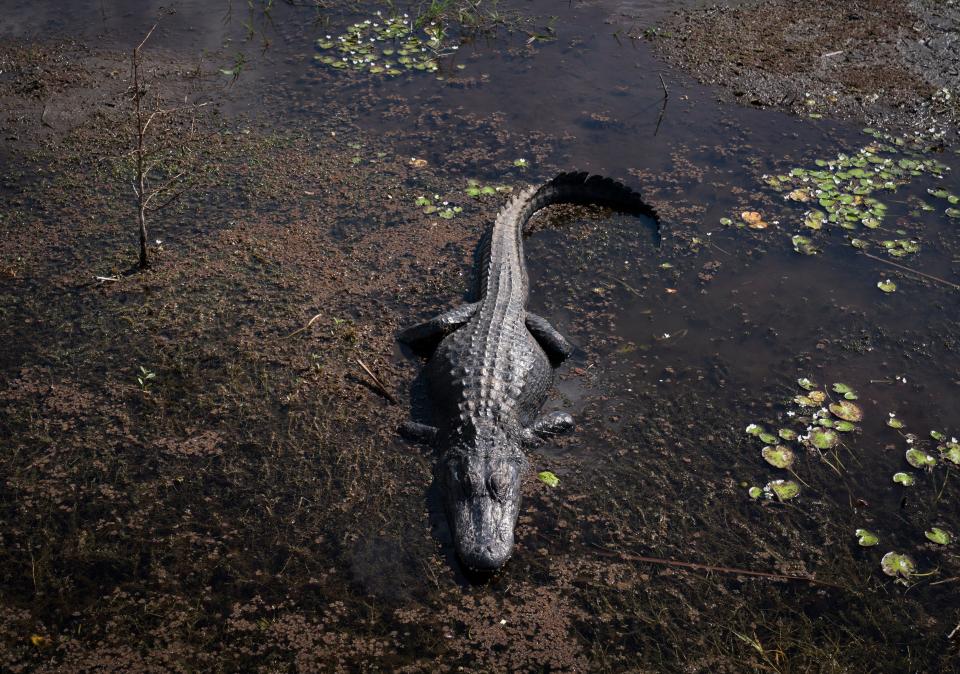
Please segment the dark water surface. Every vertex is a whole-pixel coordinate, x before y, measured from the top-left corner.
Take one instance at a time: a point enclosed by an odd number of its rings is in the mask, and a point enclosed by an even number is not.
[[[537,182],[564,168],[610,175],[640,189],[662,213],[663,245],[655,247],[644,222],[586,210],[545,214],[527,244],[534,310],[550,318],[579,348],[560,372],[554,408],[572,410],[580,425],[574,434],[533,454],[531,466],[556,472],[562,485],[552,493],[537,482],[520,518],[518,553],[502,579],[480,589],[467,584],[456,569],[434,496],[420,483],[406,502],[433,511],[432,534],[444,549],[446,565],[429,566],[418,558],[424,546],[404,547],[406,518],[385,519],[352,543],[329,547],[338,568],[314,610],[337,612],[328,601],[339,587],[351,609],[369,600],[369,615],[342,620],[344,633],[387,635],[403,644],[383,655],[331,641],[339,665],[388,669],[438,659],[481,670],[537,668],[515,652],[528,642],[543,669],[735,671],[802,671],[819,656],[825,672],[865,663],[846,650],[881,643],[892,652],[910,653],[900,663],[919,672],[949,662],[947,635],[960,615],[953,578],[960,567],[955,548],[926,542],[923,532],[936,525],[960,536],[957,468],[942,460],[929,472],[909,467],[903,451],[917,445],[939,457],[929,431],[960,436],[960,357],[958,347],[960,225],[926,189],[960,192],[960,158],[950,149],[930,155],[954,169],[941,180],[923,174],[904,187],[874,195],[890,206],[882,230],[850,232],[874,242],[872,254],[930,275],[921,278],[859,253],[838,226],[821,233],[819,256],[796,254],[789,237],[800,231],[804,208],[764,185],[762,178],[863,148],[874,140],[853,125],[718,104],[713,93],[657,61],[642,34],[683,2],[510,2],[509,7],[537,17],[556,15],[554,40],[529,44],[523,31],[465,38],[456,56],[442,62],[441,74],[380,79],[336,72],[313,61],[316,38],[371,14],[370,4],[335,12],[276,3],[267,16],[259,3],[7,2],[0,34],[27,42],[71,38],[100,49],[129,50],[161,15],[152,49],[229,69],[240,52],[245,64],[235,84],[222,86],[222,111],[260,129],[294,130],[306,139],[330,132],[329,101],[352,113],[343,123],[389,145],[391,153],[426,159],[458,190],[470,178],[501,184]],[[799,377],[854,387],[865,418],[840,448],[819,452],[794,440],[795,476],[766,464],[759,453],[765,443],[743,432],[750,423],[804,431],[795,421]],[[812,574],[848,590],[826,590],[802,583],[759,589],[736,575],[710,575],[702,587],[631,559],[634,554],[789,574]],[[909,553],[924,574],[909,591],[880,572],[880,556],[889,551]],[[783,503],[746,493],[774,479],[798,479],[801,496]],[[883,253],[878,241],[905,236],[921,240],[921,252],[896,260]],[[763,230],[721,225],[720,219],[756,210],[771,224]],[[340,238],[359,241],[373,227],[360,218],[337,223]],[[224,613],[252,594],[226,586],[213,592]],[[861,550],[853,534],[860,527],[880,533],[879,546]],[[495,634],[500,610],[519,630],[505,641]],[[905,489],[890,479],[898,470],[916,475],[917,486]],[[416,366],[397,348],[393,359],[406,373]],[[249,662],[294,665],[275,653]],[[912,214],[919,198],[937,206],[935,212]],[[876,282],[895,278],[898,291],[885,295]],[[8,381],[19,364],[9,351],[4,360]],[[439,609],[464,603],[472,618]],[[899,431],[886,425],[892,412],[907,425]],[[455,302],[448,288],[433,291],[438,301]],[[548,625],[553,605],[568,621]],[[610,573],[577,565],[588,558]],[[521,156],[530,163],[525,172],[511,165]],[[817,656],[799,641],[817,639]],[[725,614],[724,603],[748,608]],[[218,623],[220,613],[197,619]],[[20,609],[31,604],[16,592]]]

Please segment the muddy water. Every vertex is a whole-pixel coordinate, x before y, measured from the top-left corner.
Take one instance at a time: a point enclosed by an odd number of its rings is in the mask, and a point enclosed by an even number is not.
[[[113,49],[127,49],[164,13],[154,48],[232,67],[242,53],[244,68],[236,82],[220,84],[223,111],[250,123],[318,135],[332,99],[353,113],[343,121],[398,155],[423,158],[440,169],[452,192],[471,178],[506,184],[534,182],[570,167],[610,175],[640,188],[660,210],[663,245],[655,246],[647,223],[590,211],[544,214],[528,245],[534,308],[572,338],[579,350],[561,372],[552,408],[573,410],[581,424],[576,433],[533,454],[532,467],[559,474],[562,488],[552,493],[532,479],[516,557],[502,578],[485,588],[471,588],[457,571],[435,496],[423,484],[406,506],[432,511],[431,534],[444,551],[440,577],[418,557],[425,545],[402,545],[414,532],[403,516],[355,545],[328,548],[343,567],[324,591],[382,604],[366,618],[342,620],[358,634],[404,634],[408,640],[378,662],[384,668],[448,657],[464,666],[535,668],[515,652],[530,643],[542,669],[728,669],[779,666],[790,659],[750,660],[756,649],[728,634],[699,644],[714,660],[681,657],[698,611],[714,622],[736,621],[716,606],[742,592],[758,630],[794,656],[805,655],[783,632],[830,638],[809,625],[827,614],[852,646],[879,642],[886,627],[897,643],[944,640],[960,608],[953,594],[932,583],[958,574],[956,553],[926,542],[922,532],[936,525],[960,534],[955,468],[911,469],[902,458],[911,443],[935,453],[929,430],[960,435],[960,358],[957,354],[957,223],[942,212],[910,214],[929,187],[960,193],[960,160],[949,148],[934,155],[955,170],[940,181],[923,175],[888,197],[890,229],[875,242],[902,227],[922,240],[922,252],[895,262],[930,275],[922,278],[857,253],[838,229],[823,237],[819,256],[798,255],[790,242],[804,210],[763,185],[761,177],[855,151],[873,141],[856,127],[716,104],[714,94],[655,61],[642,37],[675,3],[602,1],[578,3],[524,2],[515,7],[537,16],[557,15],[555,40],[529,43],[524,32],[467,38],[441,75],[377,80],[330,71],[314,63],[314,39],[370,12],[324,11],[277,3],[268,14],[239,2],[210,10],[209,4],[16,3],[1,30],[21,38],[67,37]],[[798,456],[793,475],[763,463],[760,441],[743,433],[748,424],[804,430],[796,421],[799,376],[856,388],[865,418],[839,449],[821,452],[791,443]],[[707,589],[628,560],[632,554],[817,577],[854,590],[831,596],[801,583],[766,592],[715,579]],[[943,570],[918,582],[903,613],[895,613],[905,590],[881,574],[879,558],[890,549],[913,555],[921,572]],[[788,502],[749,498],[746,489],[780,477],[801,482],[801,496]],[[758,210],[771,224],[765,231],[719,224],[745,210]],[[527,630],[506,640],[483,631],[496,624],[499,610]],[[897,625],[866,625],[854,616],[867,593],[873,615],[894,615]],[[372,228],[363,217],[341,224],[344,239],[361,240]],[[852,531],[862,527],[880,532],[880,547],[858,549]],[[253,594],[228,587],[211,603],[229,607]],[[908,490],[891,482],[897,470],[916,474],[918,485]],[[560,623],[549,623],[545,595],[559,605]],[[898,292],[883,294],[876,282],[895,277]],[[405,373],[417,366],[397,350],[393,358]],[[340,662],[350,662],[350,643],[338,642]],[[886,424],[892,412],[907,425],[899,431]],[[401,314],[418,311],[401,298],[394,303]],[[689,613],[671,613],[669,603],[690,605]],[[521,156],[531,164],[525,171],[511,166]],[[415,597],[421,614],[404,615]],[[546,630],[550,644],[537,642],[537,629]],[[921,666],[941,662],[935,652]]]

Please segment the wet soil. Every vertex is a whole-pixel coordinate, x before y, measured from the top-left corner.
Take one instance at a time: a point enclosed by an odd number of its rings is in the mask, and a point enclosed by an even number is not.
[[[903,265],[935,278],[914,275],[858,253],[839,229],[819,233],[820,256],[798,256],[789,242],[806,210],[765,186],[764,178],[876,142],[855,128],[712,103],[716,94],[667,71],[671,95],[664,114],[655,64],[641,40],[612,39],[607,28],[633,29],[636,3],[577,3],[556,23],[557,41],[540,45],[523,33],[490,38],[440,81],[414,77],[390,84],[311,66],[316,17],[302,8],[277,5],[272,45],[258,61],[261,36],[249,46],[248,70],[233,83],[218,71],[235,61],[234,46],[198,59],[194,32],[161,31],[145,60],[151,89],[171,101],[215,102],[165,130],[189,139],[197,160],[193,189],[151,220],[152,268],[137,273],[133,199],[129,191],[128,51],[153,17],[115,18],[131,34],[94,50],[79,40],[18,40],[0,46],[3,151],[0,294],[4,333],[0,362],[0,670],[25,671],[949,671],[956,661],[960,556],[922,536],[933,525],[953,530],[960,519],[956,467],[944,461],[907,490],[889,481],[911,443],[936,453],[929,429],[956,434],[960,412],[957,319],[960,246],[953,219],[916,211],[932,186],[960,193],[956,176],[918,178],[890,193],[887,229],[857,233],[875,242],[902,229],[923,244]],[[414,382],[423,363],[394,343],[397,329],[459,302],[468,283],[474,246],[507,195],[467,196],[467,179],[514,189],[579,165],[608,172],[640,188],[662,215],[664,243],[656,248],[645,224],[594,209],[558,209],[538,216],[527,246],[535,311],[547,317],[579,347],[562,369],[549,408],[572,410],[579,429],[531,453],[514,559],[489,584],[471,584],[456,563],[432,476],[435,455],[399,440],[394,429],[424,405]],[[866,418],[834,454],[799,446],[794,475],[767,466],[747,424],[794,428],[796,378],[847,382],[858,390]],[[923,575],[901,585],[880,572],[880,557],[890,549],[911,553]],[[746,487],[793,476],[804,482],[795,500],[750,499]],[[415,199],[436,196],[464,209],[449,220],[424,212]],[[764,231],[719,223],[747,209],[771,223]],[[519,88],[553,102],[543,111],[504,95]],[[861,549],[852,533],[861,526],[878,531],[882,545]],[[400,404],[386,400],[356,361],[375,371]],[[954,147],[923,150],[957,169]],[[875,287],[880,276],[896,279],[899,291],[885,296]],[[560,477],[555,489],[535,478],[540,469]],[[899,432],[885,424],[891,410],[908,424]],[[549,84],[558,72],[569,73],[568,87]],[[324,26],[355,19],[332,13]],[[599,84],[581,73],[610,73]]]
[[[802,116],[829,116],[955,136],[960,114],[957,92],[960,88],[960,7],[956,3],[919,0],[912,2],[888,1],[798,3],[776,0],[747,3],[741,6],[716,5],[677,13],[649,35],[656,49],[671,62],[693,73],[702,82],[718,86],[726,100],[759,107],[783,109]]]

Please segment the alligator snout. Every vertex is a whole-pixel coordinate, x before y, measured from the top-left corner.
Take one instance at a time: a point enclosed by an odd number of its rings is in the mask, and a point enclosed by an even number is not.
[[[512,555],[514,544],[514,529],[518,515],[520,499],[520,466],[513,461],[484,459],[477,457],[470,457],[458,462],[453,462],[447,475],[446,505],[458,555],[464,566],[475,572],[489,573],[499,570]]]

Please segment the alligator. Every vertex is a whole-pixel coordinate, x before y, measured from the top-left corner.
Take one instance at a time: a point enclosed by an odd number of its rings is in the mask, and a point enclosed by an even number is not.
[[[524,189],[505,205],[479,243],[474,287],[467,303],[399,332],[398,339],[420,353],[433,351],[424,371],[435,410],[436,426],[407,421],[400,430],[407,438],[429,443],[441,452],[437,477],[459,559],[470,573],[485,575],[500,570],[513,553],[515,528],[520,504],[521,479],[526,466],[525,449],[552,435],[572,431],[575,422],[568,412],[555,412],[538,416],[553,381],[553,370],[574,350],[571,344],[544,318],[527,310],[528,279],[523,252],[524,227],[535,212],[551,204],[564,203],[604,206],[621,212],[651,217],[659,240],[658,214],[636,192],[613,179],[581,173],[562,173],[541,186]]]

